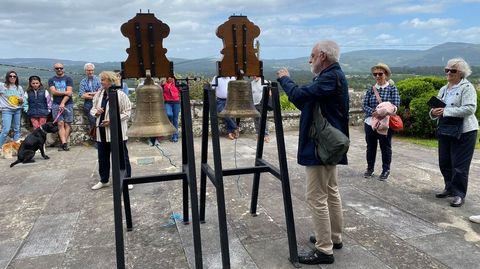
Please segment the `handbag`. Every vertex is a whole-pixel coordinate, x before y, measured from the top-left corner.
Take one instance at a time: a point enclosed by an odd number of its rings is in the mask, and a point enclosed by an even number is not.
[[[403,127],[403,122],[400,116],[398,115],[391,115],[389,119],[389,127],[394,131],[399,131],[403,130],[404,126]]]
[[[316,103],[313,110],[313,120],[309,134],[315,144],[315,155],[324,165],[335,165],[342,160],[343,157],[347,152],[349,148],[350,142],[349,138],[342,132],[338,129],[334,127],[323,117],[320,105]]]
[[[389,128],[393,130],[394,131],[402,131],[404,128],[403,122],[400,116],[396,114],[394,115],[390,115],[389,120]],[[374,86],[372,86],[372,90],[373,90],[376,97],[378,103],[381,103],[382,101],[382,100],[378,92]]]
[[[453,138],[458,139],[460,139],[462,133],[463,125],[463,118],[461,117],[442,117],[440,118],[439,118],[437,127],[436,132],[437,136],[444,136]]]

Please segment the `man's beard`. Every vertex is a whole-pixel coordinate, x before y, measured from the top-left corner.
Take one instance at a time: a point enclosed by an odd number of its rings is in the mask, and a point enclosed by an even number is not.
[[[313,65],[310,65],[311,72],[316,76],[320,75],[318,74],[320,73],[317,73],[313,70],[315,69]]]

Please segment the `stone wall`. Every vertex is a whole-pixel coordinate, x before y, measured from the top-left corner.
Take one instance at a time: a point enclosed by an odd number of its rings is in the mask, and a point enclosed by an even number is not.
[[[70,144],[79,144],[89,139],[88,133],[88,122],[83,113],[83,104],[74,105],[74,122],[72,125],[72,131],[70,139]],[[361,93],[350,91],[350,125],[354,126],[362,124],[363,118],[362,104],[364,93]],[[191,101],[193,134],[199,137],[202,133],[202,125],[203,101]],[[293,112],[283,112],[282,114],[283,126],[284,130],[298,130],[299,119],[300,111],[295,111]],[[255,133],[253,119],[241,119],[241,133],[247,134],[251,134]],[[28,134],[30,123],[26,121],[26,116],[22,115],[22,131],[23,137]],[[274,129],[273,113],[269,111],[268,115],[269,129],[273,131]],[[220,121],[221,125],[220,130],[221,133],[225,133],[225,129],[221,118]],[[135,104],[133,104],[132,117],[133,119],[135,112]]]

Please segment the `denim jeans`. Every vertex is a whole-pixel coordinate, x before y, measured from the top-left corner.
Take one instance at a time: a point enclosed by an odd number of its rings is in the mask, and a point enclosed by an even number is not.
[[[233,118],[231,118],[225,117],[224,120],[226,129],[228,133],[233,133],[237,127],[236,123]],[[221,112],[224,108],[226,104],[226,99],[217,98],[216,101],[217,109],[217,113]]]
[[[260,123],[261,117],[255,117],[254,120],[255,129],[257,136],[259,133],[260,127]],[[260,114],[261,114],[262,110],[262,104],[258,104],[260,105],[255,105],[255,107]],[[268,119],[266,122],[265,135],[267,136],[269,135],[268,126]]]
[[[90,111],[93,106],[93,104],[91,100],[88,100],[84,102],[84,105],[83,110],[85,115],[87,116],[89,123],[90,128],[94,128],[96,124],[96,118],[90,114]]]
[[[9,109],[2,111],[2,130],[0,136],[0,147],[4,144],[7,138],[9,132],[12,126],[12,120],[13,122],[13,127],[14,133],[13,140],[17,140],[20,139],[21,135],[20,125],[21,117],[21,109],[11,110],[12,109]]]
[[[167,114],[169,120],[172,124],[177,130],[172,136],[172,141],[178,141],[178,121],[180,109],[181,108],[180,103],[165,103],[166,114]]]

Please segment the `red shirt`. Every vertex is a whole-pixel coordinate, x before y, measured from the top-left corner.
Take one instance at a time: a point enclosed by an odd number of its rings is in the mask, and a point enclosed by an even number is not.
[[[164,101],[167,102],[178,102],[180,101],[180,97],[179,90],[175,85],[175,82],[165,82],[165,83],[163,86],[163,93]]]

